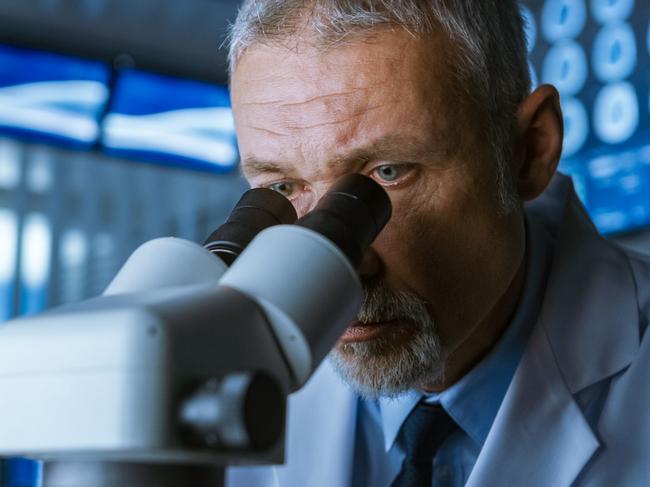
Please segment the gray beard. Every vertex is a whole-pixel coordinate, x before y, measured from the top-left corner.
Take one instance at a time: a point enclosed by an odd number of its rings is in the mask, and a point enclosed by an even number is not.
[[[382,284],[364,287],[364,300],[357,319],[362,323],[370,323],[394,320],[398,319],[407,322],[408,326],[397,324],[380,337],[365,342],[341,343],[330,353],[330,359],[340,376],[359,394],[368,398],[375,398],[381,396],[393,397],[411,389],[423,387],[442,378],[444,371],[444,363],[440,342],[435,325],[422,299],[412,293],[401,291],[395,293]]]

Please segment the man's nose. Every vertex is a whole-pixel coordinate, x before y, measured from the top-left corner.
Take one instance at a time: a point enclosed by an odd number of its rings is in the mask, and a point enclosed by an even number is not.
[[[369,281],[379,276],[382,271],[383,266],[381,258],[373,248],[370,247],[364,251],[361,262],[358,267],[357,270],[362,281]]]

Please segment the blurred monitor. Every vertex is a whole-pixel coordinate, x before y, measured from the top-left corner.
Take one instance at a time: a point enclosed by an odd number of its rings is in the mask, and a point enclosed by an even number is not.
[[[104,121],[102,143],[104,150],[111,155],[209,171],[228,172],[236,166],[238,159],[234,127],[228,92],[224,86],[215,85],[132,70],[119,71],[110,109]]]
[[[605,233],[626,232],[650,225],[650,3],[646,0],[547,0],[543,2],[527,0],[525,10],[532,72],[535,82],[550,83],[559,88],[564,115],[565,136],[563,158],[560,169],[573,177],[579,194],[599,229]]]
[[[0,132],[11,135],[83,148],[90,148],[97,142],[99,131],[99,121],[109,96],[108,84],[110,72],[107,66],[98,62],[4,45],[0,45]]]

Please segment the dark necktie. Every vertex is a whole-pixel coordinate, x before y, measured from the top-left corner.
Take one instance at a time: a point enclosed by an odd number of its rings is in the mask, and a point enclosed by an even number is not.
[[[435,405],[420,403],[413,410],[402,425],[401,434],[406,455],[399,474],[390,487],[432,487],[432,463],[435,453],[445,440],[457,427],[456,424],[440,405]]]

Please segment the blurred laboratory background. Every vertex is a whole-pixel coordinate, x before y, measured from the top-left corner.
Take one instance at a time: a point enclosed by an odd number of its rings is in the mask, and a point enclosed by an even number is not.
[[[222,221],[246,186],[238,171],[238,157],[227,89],[225,34],[239,7],[237,0],[0,0],[0,321],[99,294],[136,245],[154,237],[171,235],[201,241]],[[561,169],[573,177],[577,190],[598,228],[608,236],[641,251],[650,253],[650,2],[645,0],[526,0],[524,4],[530,55],[530,68],[534,83],[553,83],[561,91],[566,134]],[[31,461],[18,459],[0,464],[0,487],[33,487],[38,485],[39,467]]]

